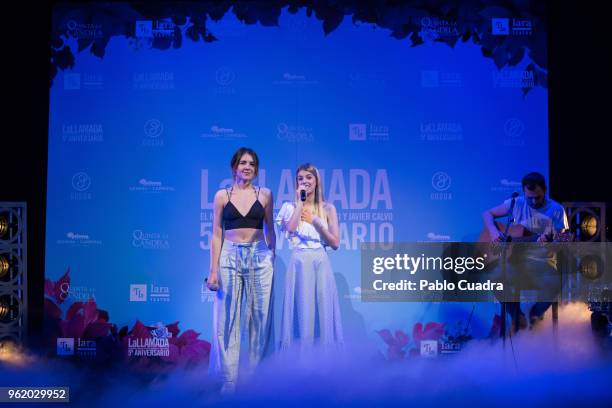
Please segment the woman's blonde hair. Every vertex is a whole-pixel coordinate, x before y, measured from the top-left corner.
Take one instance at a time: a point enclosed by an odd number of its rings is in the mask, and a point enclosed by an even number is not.
[[[326,219],[325,204],[323,194],[323,188],[319,171],[316,166],[310,163],[305,163],[297,167],[295,179],[296,183],[296,189],[299,185],[298,180],[298,176],[300,171],[306,171],[314,175],[316,182],[314,202],[315,211],[318,216],[324,220]]]

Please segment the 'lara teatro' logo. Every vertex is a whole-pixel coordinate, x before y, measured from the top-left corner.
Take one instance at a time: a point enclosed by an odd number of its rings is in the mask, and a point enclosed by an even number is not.
[[[370,124],[362,123],[349,123],[349,140],[352,141],[366,141],[364,140],[379,142],[385,142],[389,141],[390,135],[390,131],[388,125],[368,123]]]
[[[135,33],[134,33],[137,38],[170,38],[174,36],[175,32],[175,26],[171,21],[155,20],[137,20],[135,23]]]
[[[97,343],[95,339],[76,338],[76,344],[75,342],[75,338],[64,338],[58,337],[56,341],[56,354],[59,356],[73,356],[75,355],[81,357],[95,357],[97,352]]]
[[[89,191],[92,181],[90,176],[85,172],[77,172],[72,176],[71,181],[71,185],[73,190],[70,194],[70,199],[76,201],[92,200],[92,195]]]
[[[435,192],[430,193],[430,200],[452,200],[452,194],[449,190],[451,186],[452,180],[450,176],[445,172],[439,171],[434,173],[431,180],[431,184]]]
[[[533,34],[534,25],[532,20],[527,19],[503,18],[491,18],[491,31],[492,35],[505,36],[511,35],[514,36],[529,36]]]
[[[160,286],[153,284],[130,284],[129,302],[170,302],[170,288],[167,286]]]

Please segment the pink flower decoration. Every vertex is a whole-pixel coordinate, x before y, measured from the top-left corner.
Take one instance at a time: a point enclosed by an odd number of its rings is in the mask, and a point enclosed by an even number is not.
[[[398,360],[403,359],[405,355],[405,351],[402,349],[409,343],[409,338],[407,334],[400,330],[396,330],[394,337],[388,329],[385,329],[377,332],[382,339],[387,344],[388,348],[387,352],[389,360]]]
[[[413,337],[419,345],[421,340],[439,340],[444,334],[444,323],[428,322],[423,330],[423,323],[416,323],[413,327]]]
[[[45,285],[44,289],[46,295],[56,300],[57,304],[60,304],[67,298],[70,285],[70,276],[69,278],[70,267],[68,267],[65,273],[55,282],[45,278]]]

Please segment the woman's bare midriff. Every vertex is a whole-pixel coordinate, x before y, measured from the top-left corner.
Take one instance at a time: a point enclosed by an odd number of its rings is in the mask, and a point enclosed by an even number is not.
[[[262,229],[249,228],[237,228],[239,229],[226,230],[224,233],[224,239],[232,242],[239,243],[243,243],[254,242],[264,240],[264,235]]]

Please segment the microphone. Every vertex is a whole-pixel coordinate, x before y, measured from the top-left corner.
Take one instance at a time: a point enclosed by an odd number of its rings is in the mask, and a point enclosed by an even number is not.
[[[504,235],[504,241],[506,242],[510,242],[511,238],[508,234],[509,226],[515,222],[514,215],[513,217],[514,208],[516,204],[516,199],[519,195],[520,194],[516,191],[512,193],[510,206],[508,214],[509,214],[509,218],[508,221]]]
[[[300,192],[300,200],[303,202],[307,201],[306,200],[306,191],[303,189],[301,189]]]

